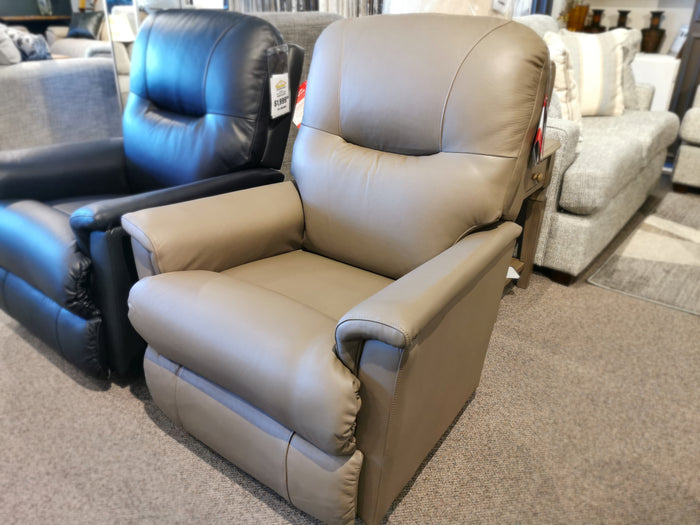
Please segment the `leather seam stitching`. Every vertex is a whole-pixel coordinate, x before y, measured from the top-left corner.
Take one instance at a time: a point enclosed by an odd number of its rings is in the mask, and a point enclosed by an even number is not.
[[[400,349],[400,358],[398,362],[398,371],[394,383],[391,406],[389,410],[389,416],[387,420],[386,432],[384,438],[384,447],[381,456],[386,457],[390,440],[388,439],[391,426],[392,418],[395,412],[397,403],[396,402],[397,398],[396,394],[397,392],[402,369],[401,365],[403,361],[406,350]],[[378,488],[381,488],[384,475],[385,469],[381,469],[379,479],[377,484]],[[379,501],[379,496],[375,500],[374,508],[372,514],[375,515]]]
[[[235,275],[225,274],[219,272],[220,274],[225,276],[225,277],[240,281],[270,292],[290,300],[295,303],[310,309],[328,319],[337,323],[338,320],[321,311],[306,303],[302,302],[295,298],[283,293],[266,287],[256,282],[248,280],[244,278]]]
[[[338,118],[338,136],[342,137],[341,111],[341,107],[342,77],[343,77],[342,72],[344,56],[345,42],[346,38],[347,24],[343,24],[342,38],[341,45],[341,49],[338,72],[338,85],[337,96]]]
[[[184,365],[179,365],[177,369],[174,374],[176,378],[175,389],[174,393],[175,407],[175,415],[177,424],[182,427],[183,425],[180,415],[178,396],[179,391],[181,382],[184,381],[181,376],[184,369]]]
[[[207,107],[208,107],[206,99],[206,88],[208,80],[208,73],[212,58],[220,43],[225,36],[239,25],[241,21],[240,17],[234,24],[230,26],[224,31],[220,34],[213,46],[209,54],[205,68],[203,77],[202,90],[202,96],[204,115],[208,114]]]
[[[446,151],[442,150],[437,152],[426,155],[417,155],[413,157],[427,157],[441,154],[454,155],[465,155],[503,159],[516,159],[516,156],[504,155],[498,155],[486,153],[474,152],[466,151],[462,152],[456,151]],[[332,137],[342,140],[344,144],[359,148],[370,149],[347,141],[343,137],[323,129],[303,123],[300,126],[329,135]],[[402,155],[390,152],[383,152],[379,151],[379,153],[384,153],[394,155]],[[404,157],[411,155],[403,155]]]
[[[296,507],[292,500],[289,490],[289,482],[288,463],[289,451],[291,447],[291,442],[296,432],[290,430],[290,435],[288,439],[287,446],[285,450],[284,466],[285,482],[285,489],[287,498],[290,503],[291,504]]]
[[[147,78],[148,53],[149,47],[148,45],[152,31],[153,25],[154,25],[159,14],[157,11],[154,15],[153,22],[148,26],[147,31],[144,53],[144,65],[143,69],[144,75],[145,99],[152,103],[151,97],[149,93],[148,76]]]
[[[130,235],[131,238],[140,244],[145,250],[151,254],[150,259],[156,273],[167,273],[160,270],[160,266],[158,262],[158,256],[156,246],[152,238],[141,228],[137,226],[132,222],[127,219],[126,217],[122,217],[122,221],[128,223],[143,234],[150,244],[152,249],[150,250],[139,241]]]
[[[442,151],[444,131],[444,123],[447,105],[448,105],[456,80],[465,63],[471,54],[481,43],[481,42],[495,31],[507,24],[507,22],[505,22],[488,31],[488,32],[478,39],[466,53],[457,68],[451,82],[443,105],[443,109],[441,117],[439,144],[439,151]]]

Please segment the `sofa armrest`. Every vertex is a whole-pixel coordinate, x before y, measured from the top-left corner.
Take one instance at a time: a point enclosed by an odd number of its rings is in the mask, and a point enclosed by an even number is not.
[[[499,258],[507,251],[512,250],[513,243],[522,230],[516,223],[505,222],[491,230],[478,232],[466,237],[442,253],[395,281],[385,288],[353,308],[342,317],[336,327],[336,349],[338,357],[353,373],[357,372],[363,346],[366,340],[376,340],[397,348],[410,350],[424,329],[430,325],[431,321],[453,306],[459,298],[468,293]]]
[[[122,219],[122,225],[132,238],[138,273],[141,278],[154,274],[185,270],[204,270],[219,271],[252,261],[298,249],[301,245],[304,227],[303,211],[298,193],[291,181],[260,187],[127,214]]]
[[[652,102],[654,97],[655,91],[654,85],[650,84],[637,84],[636,87],[637,90],[638,104],[640,110],[650,110]]]
[[[66,38],[69,30],[69,26],[59,26],[53,25],[47,27],[45,33],[48,45],[51,45],[57,40],[64,38]]]
[[[45,201],[87,195],[112,194],[128,193],[126,181],[122,138],[114,138],[86,142],[37,147],[15,150],[0,151],[0,198],[13,200],[26,199]]]
[[[576,122],[564,119],[549,118],[547,122],[547,126],[545,132],[545,143],[549,140],[556,140],[560,142],[560,147],[555,154],[555,159],[553,171],[553,178],[555,173],[564,173],[574,161],[578,153],[579,144],[581,133],[581,126]]]
[[[692,107],[686,111],[683,117],[680,128],[679,135],[681,139],[694,145],[700,145],[700,107]]]
[[[580,126],[576,122],[560,119],[549,119],[545,136],[545,141],[552,139],[560,141],[560,148],[555,152],[554,162],[550,182],[546,191],[546,203],[541,225],[535,257],[535,264],[540,265],[542,264],[553,216],[557,210],[562,183],[566,171],[576,159],[578,152],[580,132]]]

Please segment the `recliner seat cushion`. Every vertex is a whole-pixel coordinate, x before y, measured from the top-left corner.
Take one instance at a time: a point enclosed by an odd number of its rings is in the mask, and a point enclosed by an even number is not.
[[[355,448],[354,427],[357,413],[360,407],[359,381],[333,353],[336,320],[281,294],[223,274],[204,271],[192,271],[157,275],[143,280],[131,290],[129,318],[134,326],[156,352],[237,395],[329,454],[343,455],[352,453]],[[182,304],[192,305],[183,314]]]
[[[227,270],[224,274],[281,294],[309,307],[337,321],[353,307],[390,284],[393,280],[305,251],[297,250],[277,256],[256,261]]]

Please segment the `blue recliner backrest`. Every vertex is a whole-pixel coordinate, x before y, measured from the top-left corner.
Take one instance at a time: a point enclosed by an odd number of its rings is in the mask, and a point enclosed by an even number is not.
[[[127,161],[129,183],[133,192],[178,185],[259,165],[268,145],[270,119],[267,50],[284,42],[276,28],[262,19],[238,13],[202,10],[159,11],[145,21],[133,48],[130,92],[123,118],[124,149]]]

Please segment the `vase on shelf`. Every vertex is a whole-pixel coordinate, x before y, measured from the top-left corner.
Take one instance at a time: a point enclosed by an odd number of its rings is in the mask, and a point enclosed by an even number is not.
[[[602,9],[592,9],[592,16],[591,25],[586,27],[585,31],[589,33],[599,33],[603,32],[607,29],[600,25],[602,17],[604,10]]]
[[[630,10],[618,10],[618,19],[616,28],[623,28],[627,29],[627,21]]]
[[[651,11],[651,22],[649,28],[642,29],[642,38],[641,51],[647,53],[656,53],[658,50],[665,34],[665,29],[659,28],[663,11]]]
[[[567,17],[567,30],[572,31],[581,31],[583,30],[589,7],[588,5],[576,5],[569,10]]]
[[[51,0],[37,0],[37,4],[40,16],[52,16],[53,12]]]

